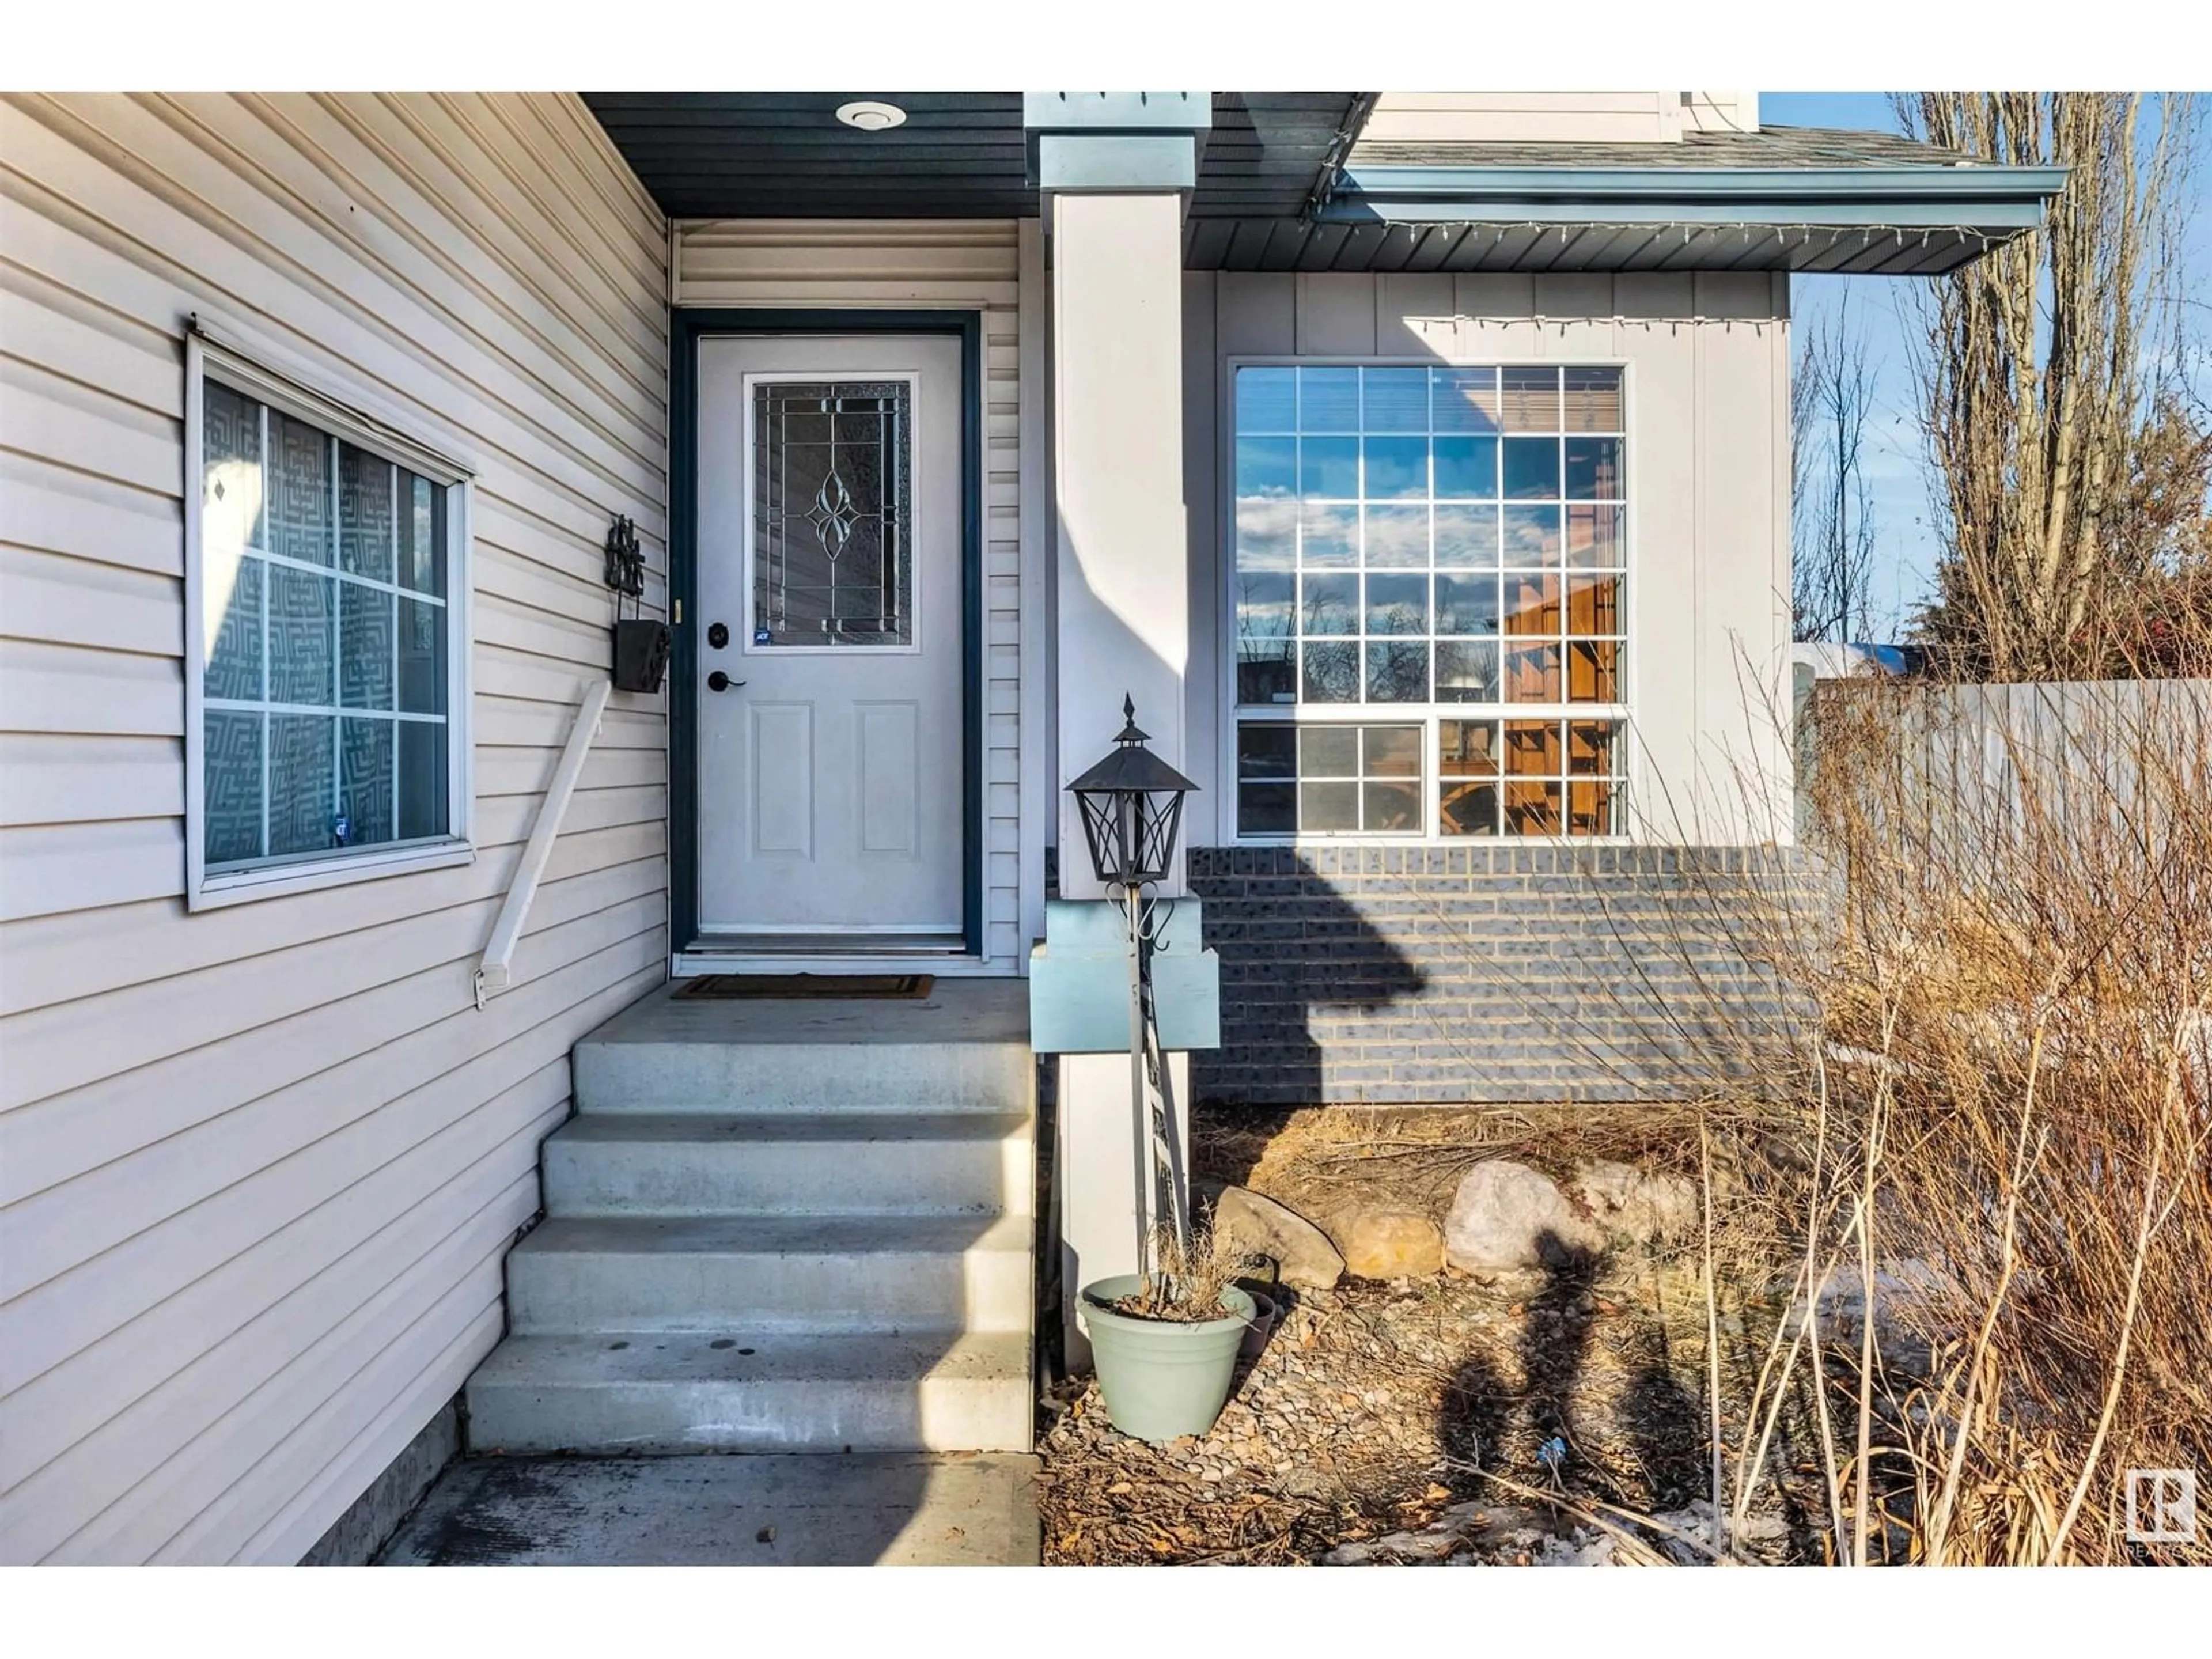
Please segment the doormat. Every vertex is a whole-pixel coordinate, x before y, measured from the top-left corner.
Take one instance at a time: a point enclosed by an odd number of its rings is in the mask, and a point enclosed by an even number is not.
[[[684,980],[674,994],[677,999],[735,1000],[919,1000],[928,996],[933,985],[933,975],[823,975],[802,973],[781,975],[709,975]]]

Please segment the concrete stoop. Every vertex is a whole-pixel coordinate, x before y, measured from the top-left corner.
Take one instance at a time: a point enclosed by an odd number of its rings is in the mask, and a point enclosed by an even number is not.
[[[507,1260],[509,1334],[466,1385],[471,1443],[479,1451],[678,1455],[694,1452],[1028,1451],[1032,1437],[1034,1067],[1019,981],[945,981],[921,1001],[736,1002],[650,997],[585,1038],[574,1055],[577,1115],[548,1140],[543,1155],[547,1216]]]
[[[1041,1554],[1038,1519],[1031,1490],[1036,1460],[1025,1455],[895,1452],[830,1458],[816,1455],[724,1457],[477,1458],[456,1465],[389,1543],[381,1560],[386,1565],[1036,1565]]]

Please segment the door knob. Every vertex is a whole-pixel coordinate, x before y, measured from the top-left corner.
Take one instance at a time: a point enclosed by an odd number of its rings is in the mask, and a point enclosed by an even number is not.
[[[716,669],[707,677],[708,690],[720,694],[734,687],[741,687],[746,683],[743,681],[732,681],[725,672]]]

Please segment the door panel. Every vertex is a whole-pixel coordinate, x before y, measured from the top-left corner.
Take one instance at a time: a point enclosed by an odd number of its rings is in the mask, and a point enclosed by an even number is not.
[[[748,798],[752,825],[751,850],[756,859],[790,856],[803,860],[812,858],[815,809],[812,706],[807,704],[748,702],[752,774]]]
[[[700,341],[698,489],[700,933],[715,938],[783,934],[843,937],[864,952],[878,935],[959,938],[963,924],[963,768],[960,345],[950,337],[714,337]],[[729,629],[724,648],[704,645],[714,623]],[[714,692],[707,677],[720,671],[728,687]]]
[[[910,702],[856,704],[859,746],[856,791],[861,805],[860,847],[870,857],[896,856],[912,860],[920,855],[921,774],[924,764],[919,704]]]

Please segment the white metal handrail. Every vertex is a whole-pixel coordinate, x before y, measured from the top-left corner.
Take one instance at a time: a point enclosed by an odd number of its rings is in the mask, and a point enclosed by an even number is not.
[[[597,680],[587,688],[514,878],[497,917],[475,978],[475,1003],[480,1012],[489,998],[509,988],[511,960],[612,689],[611,680]]]

